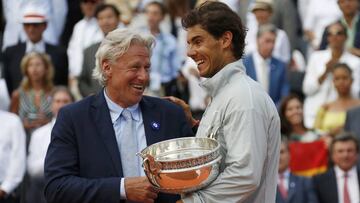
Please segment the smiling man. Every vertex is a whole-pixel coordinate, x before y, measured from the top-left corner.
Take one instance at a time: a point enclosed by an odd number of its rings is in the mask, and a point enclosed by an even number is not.
[[[182,23],[188,34],[187,38],[188,44],[188,55],[197,63],[200,76],[208,78],[202,84],[211,98],[211,102],[208,106],[200,123],[196,136],[205,137],[211,133],[216,133],[216,137],[221,146],[222,161],[220,168],[220,173],[216,180],[207,187],[199,191],[183,195],[181,202],[275,202],[276,187],[280,141],[280,120],[275,106],[271,99],[261,87],[247,75],[241,60],[245,44],[244,40],[246,32],[238,15],[223,3],[208,1],[189,13],[183,19]]]
[[[51,139],[45,162],[45,177],[46,181],[45,196],[49,203],[76,202],[80,203],[101,202],[111,203],[128,202],[175,202],[180,196],[160,194],[152,187],[141,168],[140,158],[135,155],[148,145],[168,139],[189,136],[193,134],[182,109],[174,104],[158,98],[143,96],[143,92],[149,81],[150,55],[154,40],[149,36],[144,36],[127,29],[116,29],[108,34],[101,44],[96,54],[96,65],[93,76],[105,87],[96,95],[90,96],[81,101],[67,106],[60,110],[52,132]]]

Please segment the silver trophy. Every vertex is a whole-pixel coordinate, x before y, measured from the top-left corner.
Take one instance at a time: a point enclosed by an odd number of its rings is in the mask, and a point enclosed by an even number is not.
[[[200,189],[208,185],[217,178],[219,171],[220,161],[221,163],[220,145],[215,138],[217,130],[216,130],[207,137],[201,137],[178,138],[159,142],[147,147],[137,154],[143,159],[143,167],[146,175],[153,186],[160,191],[165,193],[178,194],[192,192]]]

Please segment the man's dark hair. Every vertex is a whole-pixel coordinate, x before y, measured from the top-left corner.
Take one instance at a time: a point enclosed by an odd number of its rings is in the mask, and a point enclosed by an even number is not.
[[[331,156],[333,154],[333,150],[334,146],[337,142],[345,142],[350,141],[354,142],[354,143],[356,147],[356,151],[358,154],[359,150],[359,144],[358,140],[354,134],[350,132],[341,132],[341,133],[335,136],[332,141],[330,145],[330,152]]]
[[[110,4],[101,4],[97,6],[95,10],[94,16],[97,18],[98,18],[99,13],[109,8],[113,10],[114,14],[119,18],[120,18],[120,14],[122,14],[120,12],[114,5]]]
[[[246,30],[241,21],[240,17],[234,12],[224,3],[218,2],[207,1],[199,6],[199,7],[189,12],[182,20],[182,26],[186,29],[194,26],[199,25],[216,39],[219,39],[226,31],[230,31],[233,36],[232,41],[234,58],[239,59],[243,56],[244,51],[245,43]]]
[[[149,2],[147,5],[146,3],[145,9],[145,11],[147,7],[153,5],[157,6],[160,10],[162,15],[162,16],[166,16],[165,15],[167,11],[164,4],[160,2],[156,1],[153,1]]]

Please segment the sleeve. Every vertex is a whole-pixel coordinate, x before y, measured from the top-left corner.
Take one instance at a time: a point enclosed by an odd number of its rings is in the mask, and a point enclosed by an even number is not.
[[[276,105],[277,106],[281,105],[280,104],[281,98],[283,98],[289,94],[290,90],[290,86],[288,81],[288,77],[286,73],[287,73],[286,69],[286,65],[284,63],[284,67],[281,80],[282,80],[280,100]]]
[[[3,181],[0,186],[7,194],[11,193],[20,183],[23,179],[25,171],[26,156],[25,133],[22,123],[18,117],[14,117],[11,133],[12,132],[11,138],[12,140],[12,147],[9,160],[11,161],[7,169],[5,177]]]
[[[73,118],[69,109],[62,108],[59,113],[51,135],[51,140],[45,160],[45,180],[46,184],[44,193],[48,203],[76,203],[80,202],[85,203],[96,202],[119,203],[120,199],[120,191],[121,177],[113,177],[103,178],[99,177],[89,178],[81,177],[79,174],[79,170],[80,160],[77,152],[79,144],[77,141]]]
[[[303,83],[303,85],[302,89],[304,93],[306,96],[310,96],[315,94],[319,91],[320,87],[320,85],[318,81],[319,76],[316,70],[319,67],[316,67],[323,64],[318,64],[317,61],[316,55],[312,54],[310,57],[308,65],[306,68],[306,71]]]
[[[353,63],[349,63],[350,66],[350,64],[353,66],[351,66],[353,73],[352,72],[353,82],[351,88],[351,92],[353,97],[355,98],[359,98],[360,96],[360,61],[357,56],[356,58],[352,59],[355,61]],[[352,65],[353,64],[355,65]]]
[[[27,170],[30,176],[37,177],[42,177],[43,175],[44,169],[44,159],[42,151],[43,151],[43,143],[45,142],[42,138],[41,134],[46,132],[42,131],[40,127],[39,129],[35,130],[31,136],[28,151],[27,166]]]
[[[262,171],[267,154],[267,138],[266,136],[268,129],[265,124],[266,122],[264,117],[254,110],[238,111],[235,110],[227,116],[224,121],[224,125],[222,129],[219,133],[223,133],[225,138],[226,148],[227,149],[225,161],[226,168],[219,175],[216,180],[207,187],[202,190],[184,196],[182,200],[186,203],[213,202],[243,202],[257,189],[260,184],[262,175]]]
[[[71,37],[67,51],[68,58],[69,60],[69,76],[76,77],[79,75],[79,71],[83,63],[83,52],[81,42],[79,36],[79,32],[81,32],[81,30],[79,30],[81,24],[77,23],[74,28],[73,33]]]

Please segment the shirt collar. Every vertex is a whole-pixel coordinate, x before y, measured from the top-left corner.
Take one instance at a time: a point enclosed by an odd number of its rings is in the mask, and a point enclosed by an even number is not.
[[[45,53],[45,42],[42,40],[41,40],[38,42],[34,44],[35,43],[33,43],[29,40],[27,40],[26,43],[26,53],[33,51],[35,51],[41,53]]]
[[[219,90],[223,87],[228,83],[229,83],[230,79],[235,73],[240,72],[245,74],[246,72],[241,59],[237,60],[237,61],[230,63],[226,65],[218,72],[212,77],[207,79],[200,83],[200,84],[208,93],[212,98],[216,96],[220,91]]]
[[[261,56],[257,50],[253,52],[253,54],[254,60],[261,61],[259,62],[264,61],[268,64],[270,64],[270,61],[271,57],[265,59]]]
[[[111,100],[108,96],[104,87],[104,91],[103,91],[106,102],[110,111],[110,114],[113,125],[114,124],[121,114],[124,109],[125,108],[123,108]],[[134,105],[127,108],[131,113],[132,119],[136,121],[140,121],[140,112],[139,105],[138,103]]]
[[[290,175],[290,173],[289,169],[286,169],[283,173],[279,173],[279,177],[280,177],[280,175],[284,175],[282,176],[286,179],[288,179]]]
[[[343,171],[340,167],[336,166],[334,168],[336,175],[337,178],[343,178],[345,173],[345,171]],[[357,173],[356,166],[353,166],[348,172],[347,170],[347,175],[350,177],[357,177],[355,176]]]

